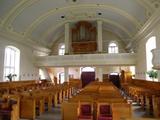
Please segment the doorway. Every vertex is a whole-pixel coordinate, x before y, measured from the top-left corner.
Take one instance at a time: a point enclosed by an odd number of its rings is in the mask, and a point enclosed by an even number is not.
[[[121,87],[120,82],[120,80],[119,73],[110,73],[109,76],[109,80],[118,88],[120,88]]]
[[[81,76],[82,84],[82,88],[89,84],[91,82],[95,81],[95,69],[91,67],[82,67],[81,70]]]

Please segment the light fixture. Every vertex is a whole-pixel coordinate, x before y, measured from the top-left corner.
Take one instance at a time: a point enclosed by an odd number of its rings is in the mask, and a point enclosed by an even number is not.
[[[102,15],[101,11],[100,13],[99,11],[98,15]]]
[[[64,16],[63,14],[61,17],[62,19],[66,17]]]

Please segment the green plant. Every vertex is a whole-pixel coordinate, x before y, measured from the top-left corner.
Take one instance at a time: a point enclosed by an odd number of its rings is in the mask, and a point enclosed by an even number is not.
[[[150,78],[155,79],[158,77],[158,72],[154,70],[151,70],[147,72],[147,74]]]
[[[12,73],[9,74],[6,76],[9,80],[11,82],[13,78],[14,77],[18,76],[15,74],[10,74]]]

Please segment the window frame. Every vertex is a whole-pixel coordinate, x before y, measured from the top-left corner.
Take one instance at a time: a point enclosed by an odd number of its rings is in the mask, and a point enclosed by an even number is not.
[[[119,53],[118,43],[117,45],[117,43],[113,41],[114,42],[110,42],[108,46],[108,53],[112,54],[113,53]],[[115,46],[112,45],[111,47],[111,44],[114,44]]]
[[[6,81],[8,80],[6,76],[10,74],[16,74],[16,78],[15,76],[13,80],[16,80],[16,82],[19,78],[20,60],[20,50],[17,48],[13,46],[6,46],[5,49],[4,54],[4,58],[3,73],[3,80]]]
[[[58,51],[58,55],[65,55],[65,44],[60,44],[59,47]]]

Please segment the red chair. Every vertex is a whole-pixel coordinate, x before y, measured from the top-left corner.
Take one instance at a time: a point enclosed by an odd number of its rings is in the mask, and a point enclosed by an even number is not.
[[[78,113],[78,120],[93,120],[93,104],[91,103],[81,103],[79,104]]]
[[[99,102],[98,106],[97,110],[98,108],[97,113],[97,120],[112,120],[112,116],[111,107],[109,104],[104,103],[100,103]]]

